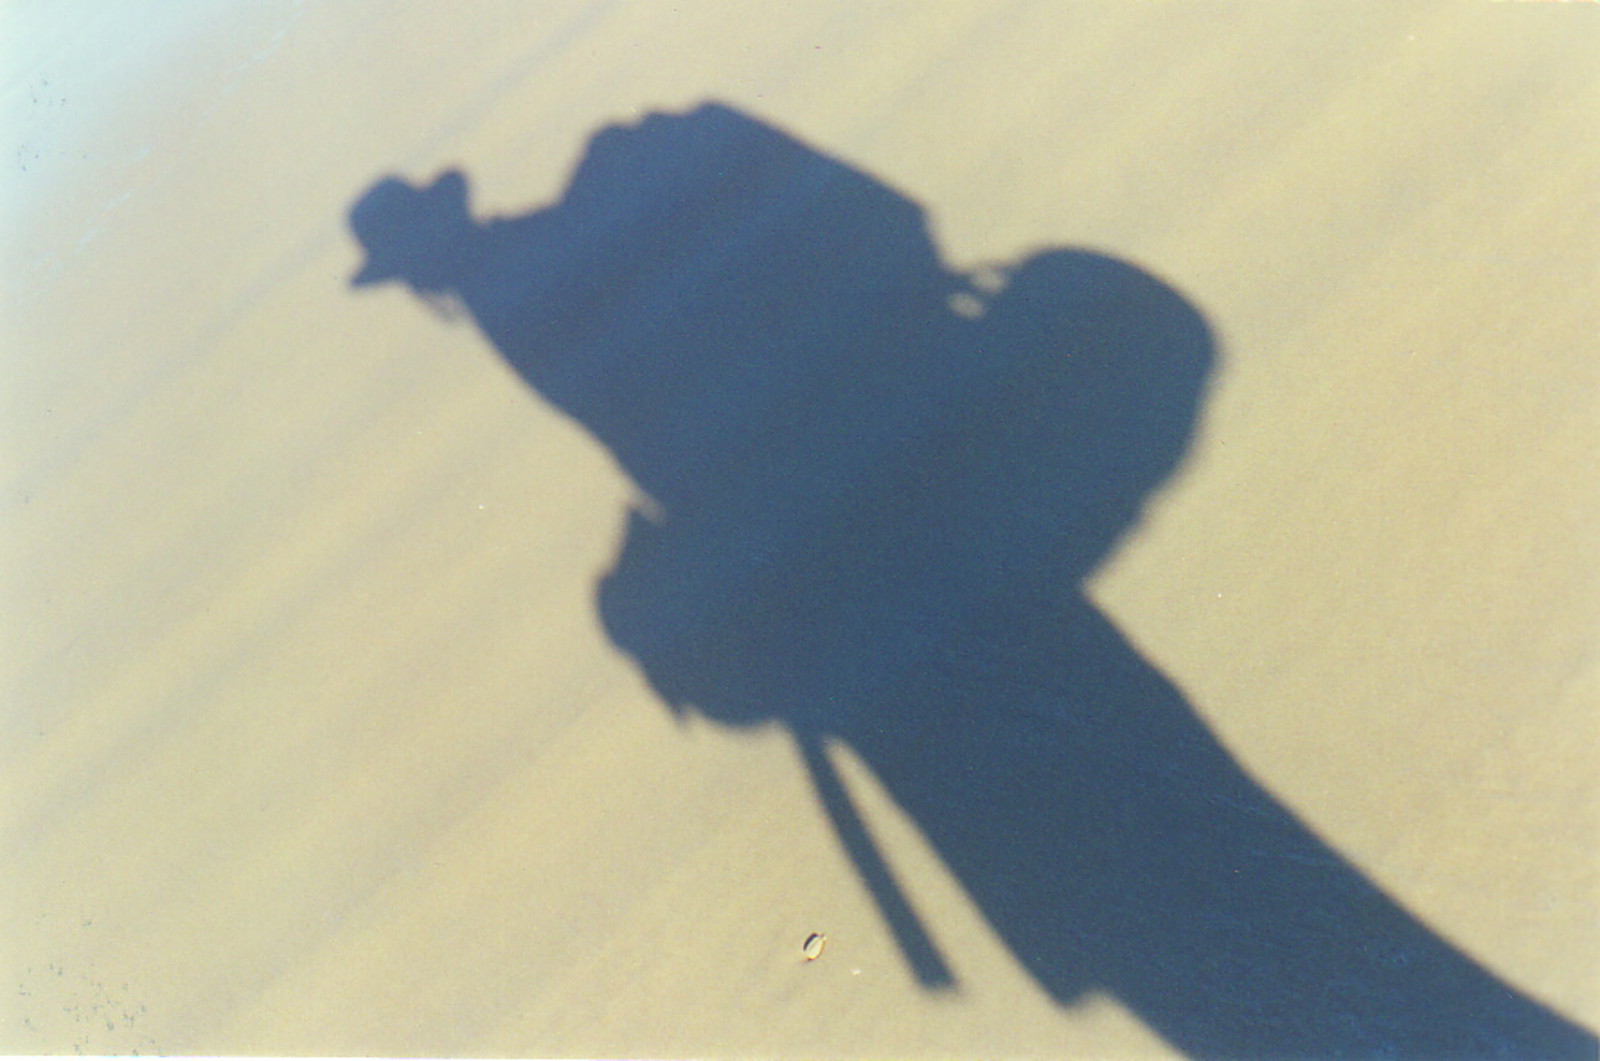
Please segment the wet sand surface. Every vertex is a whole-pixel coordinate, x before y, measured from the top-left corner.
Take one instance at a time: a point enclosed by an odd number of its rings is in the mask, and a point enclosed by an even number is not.
[[[16,7],[5,21],[4,260],[0,844],[0,1048],[10,1052],[449,1055],[1184,1056],[1120,998],[1092,988],[1058,1006],[1001,938],[919,822],[848,745],[827,752],[875,844],[954,974],[941,990],[919,981],[783,726],[732,727],[667,709],[638,665],[613,644],[595,604],[641,490],[584,424],[542,399],[461,311],[392,286],[352,289],[363,254],[346,224],[353,202],[386,173],[425,183],[447,167],[467,175],[475,217],[520,215],[559,198],[598,129],[719,100],[920,205],[944,263],[962,271],[1055,247],[1093,250],[1157,276],[1204,316],[1217,356],[1188,454],[1084,586],[1088,597],[1262,787],[1427,929],[1523,995],[1592,1030],[1600,1020],[1596,796],[1600,393],[1597,304],[1600,9],[1579,5],[696,4],[310,4]]]

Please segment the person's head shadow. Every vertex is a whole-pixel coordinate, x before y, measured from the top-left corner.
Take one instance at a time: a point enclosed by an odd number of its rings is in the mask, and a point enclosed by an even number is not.
[[[460,304],[525,381],[610,449],[641,492],[615,565],[596,592],[606,629],[668,706],[734,726],[783,725],[794,733],[819,795],[921,982],[947,986],[955,974],[894,880],[829,764],[827,742],[849,744],[915,821],[1021,961],[1063,1003],[1105,989],[1181,1048],[1206,1057],[1492,1051],[1497,1042],[1563,1056],[1592,1055],[1593,1038],[1508,989],[1400,910],[1244,775],[1175,690],[1082,598],[1080,588],[1186,454],[1217,354],[1204,317],[1170,286],[1105,254],[1056,249],[964,274],[942,264],[920,207],[882,183],[736,110],[712,103],[597,133],[558,202],[517,219],[474,220],[463,175],[449,171],[424,188],[386,177],[359,197],[349,219],[368,256],[354,284],[400,279],[426,299]]]

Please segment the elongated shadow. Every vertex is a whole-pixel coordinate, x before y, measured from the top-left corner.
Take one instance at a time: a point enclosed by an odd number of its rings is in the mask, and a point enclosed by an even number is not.
[[[625,543],[596,596],[607,631],[670,708],[733,726],[780,725],[792,732],[823,804],[918,978],[931,989],[951,986],[960,974],[903,892],[830,765],[828,743],[848,744],[912,818],[1037,982],[1063,1004],[1100,990],[1117,997],[1171,1043],[1195,1057],[1595,1057],[1595,1037],[1495,978],[1385,896],[1242,771],[1175,689],[1083,597],[1080,586],[1183,458],[1216,354],[1204,318],[1167,284],[1100,254],[1055,249],[969,276],[943,267],[916,204],[879,182],[731,108],[709,104],[597,133],[558,202],[518,218],[474,220],[462,175],[450,171],[424,188],[386,177],[361,195],[349,219],[369,257],[355,284],[401,279],[425,299],[457,301],[528,384],[607,446],[650,501],[629,514]]]

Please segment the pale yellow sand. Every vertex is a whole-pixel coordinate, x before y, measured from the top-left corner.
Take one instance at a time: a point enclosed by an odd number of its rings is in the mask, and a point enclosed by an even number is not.
[[[355,294],[345,284],[360,260],[343,221],[353,198],[381,174],[466,170],[480,214],[521,212],[557,194],[594,129],[644,110],[722,99],[886,181],[927,208],[946,259],[962,267],[1055,245],[1095,248],[1139,264],[1179,288],[1218,331],[1223,361],[1191,459],[1092,587],[1093,596],[1267,786],[1433,929],[1520,989],[1593,1028],[1600,1018],[1596,843],[1600,332],[1596,290],[1600,19],[1578,5],[604,4],[8,5],[4,19],[4,254],[0,698],[0,1050],[50,1052],[1169,1056],[1169,1048],[1109,999],[1059,1010],[1034,986],[868,775],[840,757],[875,832],[959,973],[960,992],[920,991],[833,835],[785,736],[676,724],[602,634],[592,603],[632,490],[603,449],[527,391],[467,323],[438,320],[399,287]],[[806,964],[799,948],[813,930],[829,934],[823,958]]]

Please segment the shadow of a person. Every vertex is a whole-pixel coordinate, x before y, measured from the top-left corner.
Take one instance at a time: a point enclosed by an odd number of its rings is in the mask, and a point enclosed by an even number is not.
[[[357,200],[349,221],[369,256],[355,284],[400,279],[425,298],[456,300],[522,378],[606,445],[648,499],[629,515],[625,543],[597,598],[607,631],[669,706],[735,726],[780,724],[792,731],[821,798],[919,980],[933,988],[954,975],[877,852],[829,762],[829,742],[849,745],[919,828],[1035,979],[1061,1003],[1106,990],[1179,1049],[1198,1057],[1595,1057],[1593,1036],[1495,978],[1399,907],[1247,776],[1176,690],[1129,646],[1079,589],[1186,451],[1215,352],[1205,320],[1173,290],[1134,267],[1097,254],[1048,250],[1013,266],[963,276],[943,268],[918,206],[886,186],[731,108],[709,104],[597,133],[558,203],[519,218],[472,219],[463,176],[450,171],[425,188],[386,177]]]

